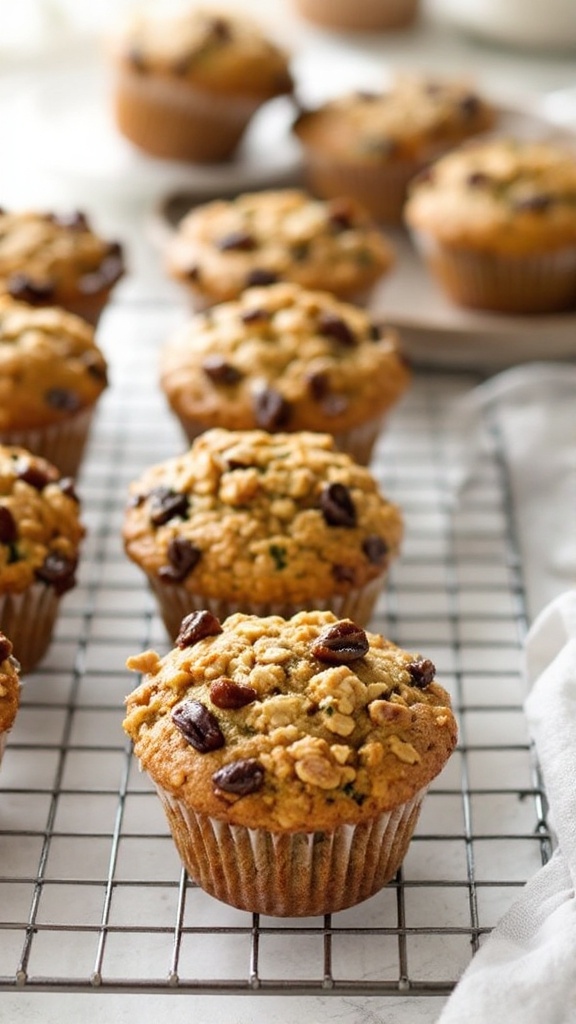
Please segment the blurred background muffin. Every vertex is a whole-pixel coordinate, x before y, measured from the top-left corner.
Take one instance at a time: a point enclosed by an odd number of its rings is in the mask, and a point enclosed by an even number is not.
[[[398,554],[402,531],[401,511],[383,496],[370,472],[336,449],[329,435],[300,432],[289,434],[215,429],[202,434],[186,453],[149,468],[132,484],[122,532],[127,555],[142,569],[157,600],[167,631],[174,639],[184,616],[203,607],[222,617],[236,611],[288,615],[305,608],[327,608],[366,624],[382,589],[390,561]]]
[[[420,6],[419,0],[292,0],[296,11],[310,21],[326,28],[355,31],[382,30],[392,30],[408,27],[414,22],[419,12]]]
[[[312,192],[324,199],[347,194],[362,202],[372,216],[384,222],[397,223],[401,221],[407,186],[411,178],[432,160],[466,138],[492,128],[496,120],[495,108],[467,83],[438,77],[403,75],[388,90],[352,92],[330,100],[312,110],[304,110],[295,120],[294,131],[303,149],[306,178]]]
[[[385,278],[395,262],[392,247],[359,201],[340,197],[324,202],[298,189],[280,189],[242,194],[231,200],[215,200],[192,209],[181,221],[167,246],[166,263],[169,274],[184,287],[195,308],[201,309],[219,302],[237,298],[245,289],[254,285],[267,285],[280,281],[291,281],[308,288],[325,290],[350,301],[367,302],[375,284]]]
[[[0,296],[0,443],[22,446],[54,463],[63,475],[74,475],[78,472],[84,453],[97,403],[107,385],[107,366],[105,358],[95,341],[93,327],[81,318],[56,307],[34,308],[5,296]]]
[[[62,477],[56,467],[22,448],[0,445],[0,623],[13,643],[14,653],[24,673],[31,671],[43,657],[50,643],[62,596],[75,586],[80,544],[85,532],[81,522],[79,501],[69,477]]]
[[[150,155],[166,159],[197,162],[216,162],[231,159],[253,115],[267,100],[291,92],[293,86],[287,54],[269,38],[256,22],[241,13],[229,13],[211,8],[192,7],[178,12],[137,12],[120,27],[111,43],[111,60],[114,72],[113,112],[118,129],[128,140]]]
[[[326,292],[309,291],[289,282],[245,291],[237,301],[220,304],[182,324],[165,343],[160,353],[160,384],[189,441],[209,427],[219,426],[231,429],[261,428],[270,431],[317,431],[331,433],[339,447],[360,462],[367,463],[388,415],[407,389],[411,378],[396,332],[374,322],[364,309],[338,300]]]
[[[406,208],[406,222],[431,273],[453,301],[465,307],[517,314],[547,313],[576,308],[576,148],[547,141],[520,140],[504,137],[471,143],[445,155],[414,181]]]
[[[114,286],[123,275],[125,268],[122,246],[119,242],[104,240],[94,231],[86,214],[79,211],[65,213],[29,211],[8,212],[3,210],[0,214],[0,291],[33,306],[59,306],[96,325]]]

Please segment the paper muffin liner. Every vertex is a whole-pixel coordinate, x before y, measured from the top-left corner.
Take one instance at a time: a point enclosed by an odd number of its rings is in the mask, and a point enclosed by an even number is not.
[[[0,731],[0,764],[1,764],[3,757],[6,745],[9,730]]]
[[[150,573],[148,582],[157,600],[160,613],[169,636],[175,640],[184,617],[196,610],[208,610],[222,621],[228,616],[238,612],[263,617],[273,615],[289,618],[300,611],[315,610],[330,610],[339,618],[350,618],[362,627],[368,624],[386,578],[387,570],[360,587],[351,589],[345,594],[336,594],[320,597],[313,597],[299,601],[255,601],[213,597],[189,590],[183,585],[164,582]]]
[[[333,913],[357,904],[375,894],[393,878],[405,856],[416,825],[426,789],[421,790],[409,801],[366,822],[355,824],[343,824],[330,831],[278,832],[229,824],[193,809],[163,789],[157,787],[180,858],[189,874],[201,888],[221,901],[248,912],[277,916],[302,917]]]
[[[75,476],[80,467],[94,414],[95,407],[91,406],[69,416],[66,420],[43,427],[0,431],[0,444],[23,447],[33,454],[44,457],[60,470],[61,476]]]
[[[387,412],[368,420],[364,423],[341,432],[333,433],[327,424],[322,432],[331,434],[338,449],[347,454],[361,465],[368,465],[371,459],[374,447],[385,425]],[[209,427],[175,413],[180,423],[187,441],[192,444],[196,438],[206,431]],[[224,421],[218,425],[229,429],[234,429]],[[255,423],[253,429],[257,428]]]
[[[22,675],[33,670],[45,654],[50,644],[59,608],[60,597],[52,587],[39,582],[33,584],[24,592],[17,594],[0,594],[0,621],[3,630],[12,640],[14,657],[19,661]]]
[[[517,314],[538,314],[558,312],[576,307],[576,244],[558,250],[536,254],[503,255],[451,248],[440,243],[428,233],[414,230],[413,236],[416,246],[431,273],[451,300],[462,306],[481,310]]]
[[[412,23],[418,11],[420,0],[294,0],[295,6],[299,13],[310,20],[326,26],[351,30],[392,29],[403,27]]]
[[[264,101],[257,97],[242,97],[212,94],[198,89],[186,82],[124,70],[119,72],[115,86],[114,103],[115,116],[120,132],[133,143],[150,154],[164,159],[198,162],[216,162],[230,159],[252,116]]]

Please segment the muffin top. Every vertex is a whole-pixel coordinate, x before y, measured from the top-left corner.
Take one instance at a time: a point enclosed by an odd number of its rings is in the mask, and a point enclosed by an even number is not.
[[[146,674],[141,684],[127,699],[127,715],[124,725],[142,765],[157,784],[196,810],[235,824],[281,831],[314,831],[369,819],[410,800],[440,771],[456,743],[456,728],[448,694],[434,681],[435,667],[429,659],[403,650],[377,634],[367,632],[349,620],[338,620],[331,612],[305,611],[289,619],[233,614],[222,623],[205,610],[186,617],[174,649],[163,658],[151,650],[127,660],[129,668]]]
[[[468,85],[459,81],[407,76],[401,79],[387,92],[353,92],[329,101],[314,110],[302,112],[293,128],[303,144],[332,155],[341,161],[375,164],[397,160],[426,158],[472,135],[488,130],[495,123],[495,112],[492,106]]]
[[[259,25],[247,17],[213,9],[193,8],[169,16],[165,14],[135,13],[121,28],[112,44],[116,59],[140,75],[154,74],[192,84],[213,92],[234,93],[266,98],[290,92],[293,84],[289,69],[287,53],[267,37]]]
[[[18,710],[20,697],[20,689],[19,664],[12,654],[12,643],[0,630],[0,734],[9,730],[12,726]]]
[[[413,182],[405,213],[408,225],[415,230],[431,231],[437,239],[449,244],[511,254],[551,249],[576,243],[576,150],[545,142],[507,138],[471,142],[441,158]]]
[[[123,533],[127,554],[147,572],[167,583],[178,583],[207,596],[235,598],[247,601],[295,601],[350,591],[381,574],[399,547],[403,525],[399,510],[382,496],[371,473],[335,448],[330,436],[307,433],[269,434],[264,431],[229,431],[215,428],[199,436],[188,452],[150,468],[131,486]]]
[[[0,296],[0,430],[42,427],[58,422],[95,403],[107,384],[107,368],[105,358],[95,342],[93,328],[81,318],[56,307],[34,308],[5,296]]]
[[[362,308],[338,300],[328,293],[309,291],[289,283],[245,290],[239,300],[221,304],[183,324],[163,347],[160,358],[161,384],[175,412],[207,426],[221,425],[232,429],[301,430],[323,430],[335,434],[364,423],[392,406],[407,388],[411,375],[400,352],[396,332],[375,324]]]
[[[32,211],[12,212],[0,211],[0,291],[33,305],[65,305],[68,298],[89,297],[109,288],[122,276],[124,269],[121,243],[105,241],[93,231],[85,214],[77,211],[68,214],[46,213]]]
[[[70,478],[63,478],[52,464],[20,447],[0,446],[0,593],[20,593],[38,580],[53,588],[60,595],[74,586],[79,546],[85,531],[79,517],[79,501]]]
[[[358,296],[390,270],[393,263],[392,248],[362,205],[351,199],[319,200],[296,188],[243,194],[232,200],[216,200],[195,208],[183,218],[167,248],[167,271],[209,303],[236,298],[244,289],[253,285],[268,285],[277,281],[292,281],[309,288],[323,288],[343,298]]]

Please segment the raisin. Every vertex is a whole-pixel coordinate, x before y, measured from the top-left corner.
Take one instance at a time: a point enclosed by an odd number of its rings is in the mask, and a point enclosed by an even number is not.
[[[537,213],[546,212],[552,204],[552,197],[544,193],[540,193],[518,199],[514,203],[514,210],[521,212],[532,212]]]
[[[45,469],[22,458],[16,465],[17,478],[41,492],[49,483],[54,482],[57,478],[56,471],[52,474]]]
[[[258,322],[267,321],[270,319],[270,314],[267,310],[259,308],[252,308],[244,311],[240,314],[240,318],[245,324],[249,324]]]
[[[192,544],[188,539],[181,537],[173,537],[169,543],[167,552],[170,565],[160,567],[158,574],[160,578],[167,582],[180,582],[186,578],[191,571],[195,568],[202,556],[202,551]]]
[[[171,715],[172,720],[187,742],[195,749],[201,753],[206,753],[221,748],[225,743],[225,739],[215,716],[201,703],[195,700],[189,700],[182,703],[173,708]]]
[[[319,660],[332,664],[345,664],[363,657],[369,651],[369,643],[365,631],[359,626],[348,619],[336,622],[321,633],[311,645],[311,654]]]
[[[12,644],[4,634],[0,632],[0,662],[2,662],[9,658],[12,652]]]
[[[255,268],[249,272],[246,278],[246,287],[259,286],[267,286],[276,283],[278,280],[278,276],[275,272],[262,268]]]
[[[356,509],[348,489],[343,483],[330,483],[323,488],[320,497],[320,505],[323,516],[328,525],[352,528],[356,525]]]
[[[55,387],[49,389],[44,396],[46,403],[52,408],[64,412],[76,412],[81,406],[81,401],[76,393],[66,388]]]
[[[238,230],[225,235],[216,242],[217,247],[222,251],[238,250],[239,251],[253,251],[256,247],[256,242],[253,236],[246,232]]]
[[[107,384],[107,367],[101,355],[95,351],[87,351],[81,355],[81,362],[86,368],[89,375],[99,382],[105,385]]]
[[[318,319],[318,330],[321,335],[325,337],[329,337],[339,342],[347,347],[353,347],[356,343],[356,338],[353,332],[345,320],[331,313],[322,313]]]
[[[329,375],[324,371],[312,371],[307,377],[308,388],[311,395],[314,400],[320,402],[327,396],[330,390],[330,384]]]
[[[210,697],[213,703],[218,707],[222,709],[239,709],[255,701],[258,697],[257,691],[252,687],[248,685],[241,685],[226,677],[220,677],[213,682],[210,687]]]
[[[153,525],[158,526],[163,525],[173,518],[178,517],[185,517],[188,511],[189,499],[187,495],[163,486],[158,486],[151,491],[149,495],[149,508],[150,520]]]
[[[18,530],[16,522],[10,510],[5,505],[0,505],[0,543],[5,544],[12,544],[17,538],[18,534]]]
[[[80,500],[75,489],[75,483],[72,477],[62,477],[58,483],[58,485],[62,493],[76,502],[78,504]]]
[[[15,273],[10,276],[8,280],[8,292],[12,298],[34,305],[41,305],[47,303],[53,298],[55,289],[54,283],[49,281],[45,282],[39,282],[34,280],[24,273]]]
[[[472,119],[476,117],[480,110],[480,99],[474,94],[470,93],[462,98],[459,104],[459,108],[465,119]]]
[[[61,595],[70,589],[75,585],[75,573],[77,561],[57,552],[49,552],[46,556],[42,565],[35,569],[35,574],[37,578],[48,585],[52,586],[57,595]]]
[[[434,663],[429,659],[419,659],[405,666],[411,678],[412,685],[420,689],[424,689],[434,680],[436,673],[436,669]]]
[[[287,426],[291,415],[291,407],[288,401],[276,390],[270,387],[257,392],[253,400],[256,423],[259,427],[269,431],[280,430]]]
[[[466,184],[470,187],[475,188],[485,188],[491,184],[492,180],[490,176],[484,172],[480,171],[476,171],[469,174],[466,180]]]
[[[341,200],[334,200],[328,204],[327,214],[329,223],[334,230],[338,232],[350,229],[353,225],[354,221],[352,208],[348,202],[340,199]]]
[[[351,566],[347,566],[336,562],[332,567],[332,575],[337,582],[344,583],[355,584],[356,580],[356,576],[354,568]]]
[[[210,612],[204,609],[192,612],[182,620],[180,630],[175,642],[177,646],[183,649],[193,645],[206,637],[218,635],[222,632],[222,627],[218,619]]]
[[[235,384],[243,377],[238,369],[226,361],[220,356],[216,354],[206,356],[202,364],[202,369],[209,379],[218,384],[229,385]]]
[[[214,17],[209,20],[208,25],[209,34],[220,42],[229,42],[233,37],[232,28],[228,21],[222,17]]]
[[[191,281],[199,281],[200,277],[200,269],[196,264],[187,268],[185,272],[187,279]]]
[[[389,548],[385,540],[378,535],[371,535],[366,537],[362,544],[362,549],[369,561],[373,564],[378,565],[384,562],[388,553]]]
[[[256,792],[262,788],[264,781],[264,770],[261,764],[255,759],[250,758],[232,762],[222,767],[212,777],[215,786],[225,792],[242,796]]]

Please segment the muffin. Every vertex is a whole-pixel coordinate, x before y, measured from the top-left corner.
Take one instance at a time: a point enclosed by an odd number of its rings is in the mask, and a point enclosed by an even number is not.
[[[391,246],[362,206],[354,200],[339,198],[329,202],[321,201],[296,188],[242,194],[234,199],[213,201],[197,207],[183,218],[167,246],[166,261],[168,273],[183,286],[194,307],[200,309],[237,298],[247,287],[289,281],[307,288],[326,290],[345,300],[366,303],[375,284],[383,279],[393,266],[394,258]]]
[[[162,348],[160,356],[160,384],[189,441],[209,427],[220,426],[233,429],[261,428],[270,431],[318,431],[332,434],[338,446],[360,462],[367,463],[387,416],[409,385],[410,373],[400,350],[398,336],[393,330],[375,324],[363,309],[337,300],[327,293],[310,291],[289,283],[246,290],[237,301],[223,303],[179,326]]]
[[[124,261],[121,243],[104,240],[95,233],[84,213],[76,211],[69,213],[45,213],[32,211],[12,212],[0,211],[0,293],[10,295],[33,306],[60,306],[95,325],[109,298],[112,288],[124,273]]]
[[[0,445],[0,624],[11,640],[23,673],[31,671],[43,657],[50,643],[62,595],[74,587],[80,544],[84,534],[79,512],[79,502],[70,478],[64,478],[52,464],[20,447]]]
[[[198,8],[171,14],[136,13],[118,32],[111,46],[111,58],[114,71],[113,112],[119,132],[147,154],[166,159],[197,162],[223,161],[231,158],[254,114],[267,100],[292,91],[292,80],[286,53],[266,37],[258,24],[241,15]]]
[[[435,669],[430,660],[404,650],[348,620],[320,611],[301,612],[290,619],[235,614],[222,622],[205,609],[185,618],[174,649],[163,658],[151,650],[128,660],[128,668],[145,674],[142,683],[127,699],[125,727],[141,765],[157,787],[181,859],[192,878],[210,894],[246,911],[281,916],[306,916],[336,912],[370,897],[391,879],[404,859],[429,782],[440,772],[455,745],[457,732],[448,694],[434,681]]]
[[[494,108],[466,83],[435,78],[404,76],[386,92],[353,92],[331,100],[312,110],[304,110],[295,121],[294,130],[303,150],[307,182],[312,192],[326,199],[345,194],[359,199],[375,218],[383,222],[400,223],[408,182],[428,163],[463,140],[491,128],[496,120]]]
[[[94,328],[81,318],[58,308],[34,308],[6,296],[0,296],[0,444],[22,446],[54,463],[64,475],[75,475],[82,460],[97,402],[107,385],[107,367],[105,358],[94,341]]]
[[[516,314],[540,314],[572,309],[576,306],[576,150],[545,141],[498,138],[468,145],[444,156],[414,183],[406,209],[406,221],[429,270],[452,301],[469,308]]]
[[[367,469],[335,449],[330,436],[310,433],[270,434],[264,431],[229,431],[214,428],[197,439],[188,452],[148,468],[132,485],[122,531],[126,553],[144,572],[155,595],[169,636],[176,637],[183,617],[194,610],[206,608],[221,618],[236,611],[262,615],[277,614],[288,616],[304,608],[326,608],[366,624],[382,587],[389,563],[398,552],[402,534],[401,511],[380,493],[376,480]]]
[[[12,654],[12,645],[9,639],[0,630],[0,763],[3,756],[8,735],[14,723],[18,711],[20,698],[20,681],[19,676],[20,666]]]
[[[353,0],[293,0],[296,9],[304,18],[323,27],[352,31],[393,30],[407,27],[413,23],[419,11],[419,0]]]

